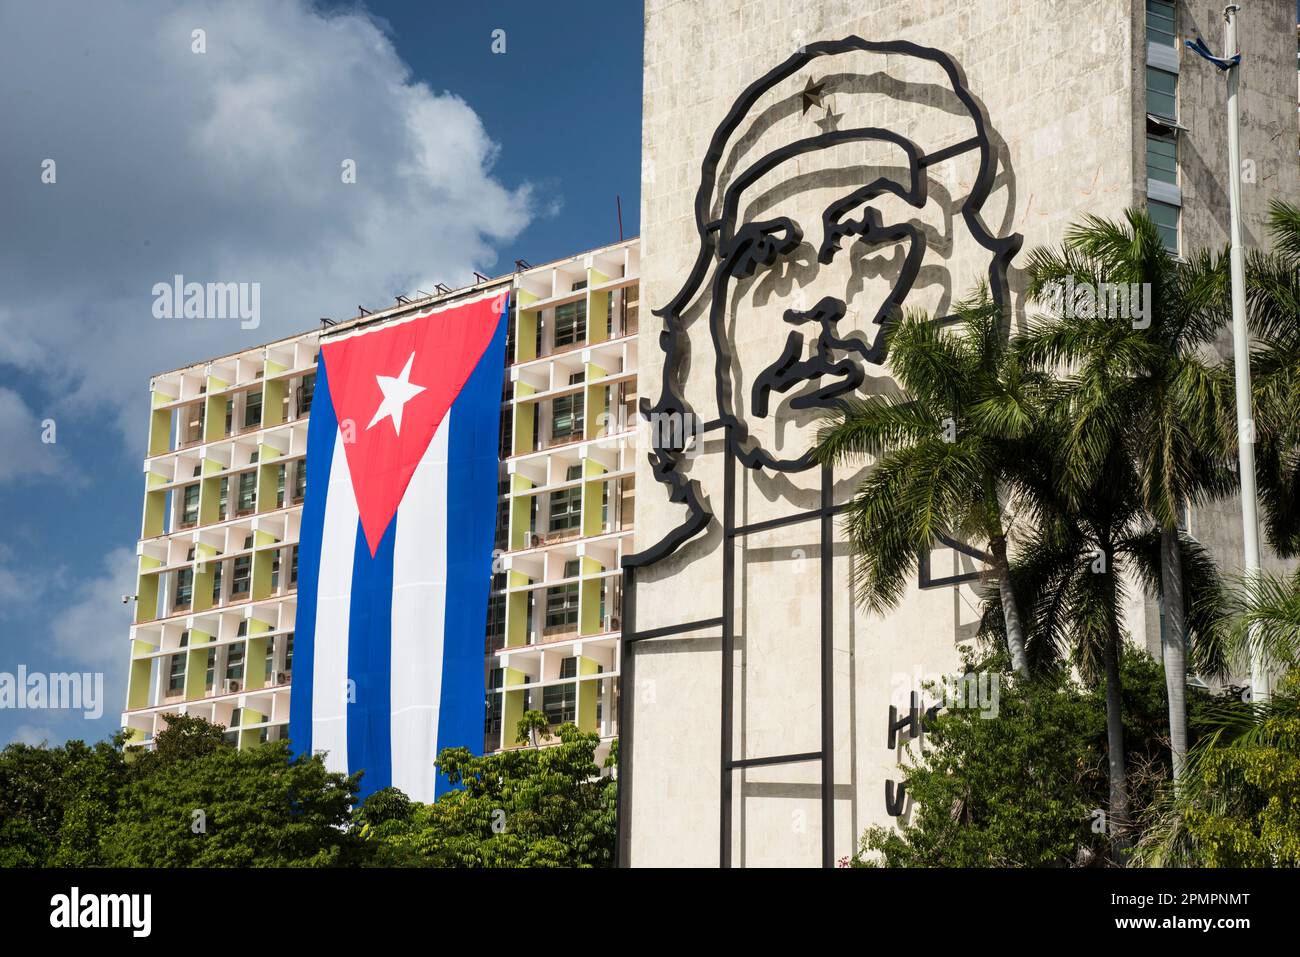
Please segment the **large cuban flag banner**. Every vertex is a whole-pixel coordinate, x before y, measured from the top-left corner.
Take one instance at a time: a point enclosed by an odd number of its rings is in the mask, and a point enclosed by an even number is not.
[[[433,766],[440,748],[462,746],[478,752],[483,738],[484,700],[483,643],[491,570],[498,477],[498,438],[504,361],[506,293],[499,290],[425,314],[339,334],[322,343],[308,431],[307,488],[300,536],[298,601],[289,733],[297,753],[325,752],[329,769],[351,773],[363,769],[361,797],[390,785],[425,803],[447,788]]]

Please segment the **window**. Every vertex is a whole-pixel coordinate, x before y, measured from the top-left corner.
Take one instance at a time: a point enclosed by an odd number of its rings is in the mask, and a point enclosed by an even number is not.
[[[561,441],[568,440],[580,434],[584,409],[584,396],[581,391],[573,394],[557,397],[552,403],[552,439]]]
[[[1177,76],[1148,66],[1146,72],[1147,111],[1156,115],[1172,119],[1176,119],[1176,94]]]
[[[585,298],[577,301],[557,306],[555,310],[555,347],[558,348],[574,344],[584,340],[586,336],[586,305]]]
[[[485,734],[493,734],[501,731],[502,723],[503,695],[496,692],[504,685],[504,670],[500,668],[492,668],[489,673],[485,729]]]
[[[212,599],[213,604],[220,604],[222,585],[222,578],[224,563],[218,561],[213,563],[214,571],[213,576]]]
[[[187,444],[197,442],[202,438],[204,421],[204,405],[200,403],[189,407],[183,441]]]
[[[504,573],[499,573],[492,577],[491,587],[492,591],[489,598],[486,634],[488,654],[504,644],[505,630],[505,618],[507,598],[503,591],[506,583]]]
[[[302,384],[300,388],[300,404],[299,415],[306,415],[310,410],[314,395],[315,373],[311,373],[303,377]]]
[[[1176,185],[1178,181],[1177,172],[1177,146],[1175,137],[1159,136],[1147,133],[1147,178]]]
[[[176,577],[176,585],[174,599],[174,605],[175,609],[188,608],[192,602],[193,569],[185,568],[178,571]]]
[[[501,414],[500,437],[498,455],[499,459],[504,459],[512,455],[513,437],[513,415],[511,409],[507,409]]]
[[[234,402],[233,398],[226,399],[226,405],[224,425],[224,435],[231,435],[233,420]]]
[[[298,559],[299,555],[298,548],[298,544],[291,547],[290,556],[290,563],[289,586],[296,587],[298,578]]]
[[[577,582],[547,590],[545,628],[546,632],[571,630],[576,627],[578,619],[579,586]]]
[[[282,463],[278,466],[277,473],[277,489],[276,496],[277,508],[282,508],[285,503],[285,498],[287,474],[287,468],[286,464]]]
[[[566,468],[566,481],[574,481],[579,480],[582,476],[582,465],[571,465]]]
[[[573,530],[579,528],[581,523],[581,486],[554,492],[549,495],[549,531],[553,532]]]
[[[563,568],[563,578],[575,578],[579,576],[580,572],[580,562],[575,559],[566,561]]]
[[[286,676],[291,672],[292,668],[294,633],[290,632],[286,637],[285,646],[284,669]]]
[[[228,516],[229,481],[228,477],[222,477],[218,484],[219,491],[218,506],[218,521],[224,521]]]
[[[1163,0],[1146,0],[1146,17],[1147,39],[1148,43],[1170,46],[1176,46],[1175,27],[1175,13],[1173,5]]]
[[[570,683],[549,686],[543,689],[543,709],[548,721],[552,725],[576,721],[576,683]],[[576,677],[577,657],[567,657],[561,661],[560,679],[570,679]]]
[[[181,521],[182,526],[190,526],[197,523],[199,514],[199,484],[195,483],[184,488],[183,493],[183,505]]]
[[[237,513],[242,514],[253,510],[255,501],[256,481],[256,471],[249,471],[240,474],[237,504]]]
[[[232,599],[248,596],[250,588],[251,566],[251,556],[242,556],[234,559],[231,592]]]
[[[214,686],[215,676],[216,648],[208,649],[205,673],[205,692],[211,692]]]
[[[238,728],[241,724],[242,715],[241,714],[241,709],[235,707],[232,711],[231,718],[228,727],[231,728]]]
[[[303,501],[305,495],[306,475],[306,458],[297,461],[295,468],[295,480],[293,496],[293,501],[295,504]]]
[[[576,292],[586,289],[588,285],[588,281],[584,279],[573,282],[571,286],[571,291]]]
[[[1153,200],[1148,200],[1148,211],[1157,228],[1164,245],[1171,252],[1177,254],[1179,249],[1178,232],[1180,210],[1179,207]]]
[[[247,429],[260,427],[262,419],[262,393],[258,391],[246,393],[243,428]]]
[[[276,638],[267,639],[266,650],[264,661],[264,683],[268,685],[274,684]]]
[[[271,586],[272,592],[279,588],[279,574],[281,562],[281,554],[280,550],[275,550],[272,555],[271,578]]]
[[[246,642],[240,642],[229,646],[225,674],[227,680],[241,681],[243,677],[246,646]]]
[[[185,680],[187,655],[183,653],[171,655],[169,665],[168,688],[168,695],[183,693]]]

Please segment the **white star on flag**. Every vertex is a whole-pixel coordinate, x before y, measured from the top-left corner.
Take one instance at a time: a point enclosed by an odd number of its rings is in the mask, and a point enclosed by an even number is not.
[[[377,375],[376,380],[383,394],[383,399],[366,429],[374,427],[378,422],[387,417],[392,419],[395,432],[399,436],[404,405],[415,396],[424,391],[426,387],[412,384],[409,380],[415,353],[411,352],[400,375],[396,377]]]

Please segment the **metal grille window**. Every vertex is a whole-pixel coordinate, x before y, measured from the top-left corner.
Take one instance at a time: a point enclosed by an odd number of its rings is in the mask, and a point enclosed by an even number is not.
[[[553,532],[577,529],[581,523],[581,486],[565,489],[551,493],[549,497],[549,531]]]
[[[1180,209],[1176,206],[1148,199],[1148,212],[1155,224],[1165,247],[1171,252],[1178,253],[1179,249],[1178,241]]]
[[[576,627],[578,620],[579,586],[577,582],[547,589],[545,627],[547,633],[572,630]]]
[[[1177,75],[1148,66],[1146,72],[1147,111],[1156,115],[1172,119],[1176,119],[1176,97]]]
[[[586,302],[584,298],[555,307],[555,347],[559,348],[577,343],[586,338]]]
[[[584,409],[584,396],[581,391],[570,395],[557,397],[552,403],[552,439],[563,440],[569,439],[580,433]]]
[[[1147,39],[1149,43],[1170,46],[1176,46],[1175,25],[1175,12],[1173,4],[1159,0],[1146,0],[1146,17]]]
[[[1178,181],[1177,170],[1177,143],[1174,137],[1159,136],[1147,134],[1147,178],[1176,185]]]

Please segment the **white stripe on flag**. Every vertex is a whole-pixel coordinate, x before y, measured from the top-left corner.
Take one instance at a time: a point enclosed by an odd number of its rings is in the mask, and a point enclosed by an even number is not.
[[[447,542],[448,445],[453,406],[438,428],[413,476],[397,513],[394,549],[391,630],[391,758],[392,784],[414,800],[427,803],[433,802],[436,777],[434,765],[442,680],[448,549],[455,544]]]
[[[359,514],[349,472],[344,441],[340,432],[336,437],[323,523],[314,649],[312,710],[312,751],[328,751],[325,764],[329,770],[346,773],[348,769],[347,716],[348,635],[354,556],[358,532]]]

